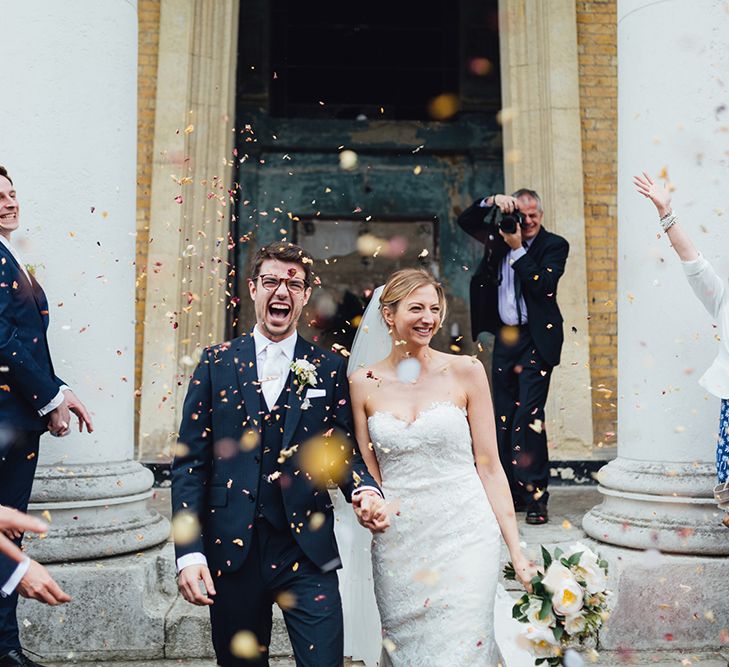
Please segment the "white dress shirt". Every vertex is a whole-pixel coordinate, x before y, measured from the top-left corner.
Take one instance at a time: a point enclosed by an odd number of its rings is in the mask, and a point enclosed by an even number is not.
[[[253,330],[253,336],[255,348],[257,372],[259,383],[275,382],[277,390],[271,392],[277,397],[285,384],[290,366],[294,359],[295,348],[299,335],[295,332],[282,341],[276,342],[269,340],[256,326]],[[281,375],[277,378],[263,376],[263,369],[266,358],[266,348],[270,345],[278,345],[281,352],[279,365]],[[191,565],[202,565],[207,566],[207,560],[204,554],[200,552],[193,552],[177,559],[177,568],[178,572]],[[381,494],[377,488],[368,486],[361,486],[353,492],[353,495],[366,491],[371,491],[381,496]],[[269,405],[269,410],[274,406]]]
[[[523,241],[525,247],[510,250],[502,261],[501,272],[501,281],[498,287],[498,305],[499,315],[504,324],[514,326],[528,323],[528,316],[526,304],[522,293],[519,299],[519,309],[517,309],[517,304],[515,288],[515,274],[512,264],[526,254],[530,241]],[[521,315],[521,322],[519,318],[519,311]]]
[[[0,241],[8,250],[21,268],[32,290],[33,289],[31,277],[21,256],[17,250],[4,235],[0,235]],[[64,398],[63,391],[69,389],[67,385],[62,385],[57,393],[50,402],[38,411],[39,416],[44,416],[56,408],[62,403]]]
[[[519,302],[519,309],[517,309],[513,263],[525,255],[531,241],[523,241],[524,248],[510,249],[502,261],[501,272],[501,281],[498,287],[498,309],[500,318],[504,324],[515,326],[528,323],[528,316],[526,304],[522,295]],[[488,208],[486,197],[479,202],[479,207]],[[519,310],[521,314],[521,322],[519,318]]]
[[[23,561],[20,562],[13,572],[8,580],[4,583],[0,589],[0,596],[7,597],[11,595],[15,590],[17,586],[25,575],[29,567],[31,561],[29,557],[26,556]]]

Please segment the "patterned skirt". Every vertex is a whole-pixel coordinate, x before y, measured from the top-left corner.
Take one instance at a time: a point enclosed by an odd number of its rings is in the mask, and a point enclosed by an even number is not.
[[[729,399],[722,399],[719,424],[719,432],[717,442],[717,450],[716,461],[718,482],[722,483],[725,482],[729,473]]]

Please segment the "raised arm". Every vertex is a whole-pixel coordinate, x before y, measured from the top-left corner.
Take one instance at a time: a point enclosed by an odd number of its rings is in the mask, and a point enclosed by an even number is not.
[[[634,176],[634,184],[638,193],[651,200],[655,206],[662,222],[668,220],[673,213],[671,206],[671,196],[668,188],[657,183],[644,171],[642,176]],[[698,259],[698,252],[687,232],[676,219],[671,224],[666,231],[672,246],[682,261],[692,261]]]
[[[476,468],[498,523],[517,575],[522,584],[529,590],[531,578],[536,574],[536,568],[525,556],[521,550],[519,536],[511,493],[506,475],[500,462],[497,445],[495,419],[487,377],[484,367],[477,359],[464,359],[458,370],[467,394],[467,410],[473,445]]]

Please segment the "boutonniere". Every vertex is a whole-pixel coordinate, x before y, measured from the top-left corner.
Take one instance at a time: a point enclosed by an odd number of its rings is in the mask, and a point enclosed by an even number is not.
[[[316,370],[316,366],[310,362],[304,359],[295,359],[289,367],[294,374],[298,385],[297,394],[300,395],[306,386],[316,386],[319,381]]]

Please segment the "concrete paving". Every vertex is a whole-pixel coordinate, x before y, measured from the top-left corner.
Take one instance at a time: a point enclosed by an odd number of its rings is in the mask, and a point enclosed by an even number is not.
[[[568,543],[585,538],[581,525],[582,517],[586,511],[600,502],[601,497],[595,486],[567,486],[551,488],[550,509],[550,523],[540,526],[530,526],[525,523],[523,514],[518,515],[520,535],[527,546],[527,551],[537,557],[539,544],[543,544],[549,548],[555,545]],[[633,651],[626,649],[619,652],[602,651],[596,663],[585,660],[586,667],[594,663],[598,667],[613,667],[628,665],[651,665],[655,667],[689,667],[693,665],[704,667],[729,667],[729,655],[708,654],[695,654],[688,652]],[[83,662],[84,667],[102,665],[120,667],[215,667],[214,659],[187,659],[183,658],[129,662]],[[151,504],[163,515],[170,517],[170,488],[158,488]],[[284,655],[286,651],[280,651],[279,656],[271,659],[271,667],[295,667],[293,659]],[[60,663],[44,663],[52,667],[75,662],[74,656],[69,656],[68,662]],[[345,667],[361,667],[363,663],[346,661]],[[507,587],[513,589],[513,595],[517,595],[516,586],[511,584]],[[282,623],[279,634],[286,635]],[[507,555],[505,549],[502,556],[505,561]],[[196,612],[195,608],[190,607],[190,612]],[[202,636],[197,639],[208,640]]]

